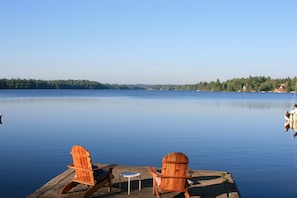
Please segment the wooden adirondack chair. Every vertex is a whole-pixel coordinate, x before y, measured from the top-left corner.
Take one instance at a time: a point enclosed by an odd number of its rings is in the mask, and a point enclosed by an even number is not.
[[[79,184],[84,184],[88,186],[90,186],[90,188],[84,193],[83,198],[86,198],[108,183],[108,192],[112,191],[111,190],[112,180],[113,179],[112,170],[115,165],[113,164],[106,166],[102,167],[98,167],[92,164],[92,162],[90,154],[88,150],[82,146],[76,145],[72,147],[71,153],[73,160],[73,164],[72,164],[67,167],[74,169],[75,171],[75,176],[71,182],[64,186],[60,192],[62,194],[64,194]]]
[[[174,153],[170,153],[163,158],[162,163],[162,169],[160,174],[154,167],[148,167],[148,169],[151,174],[153,178],[153,195],[156,192],[158,198],[160,198],[162,193],[169,192],[183,192],[186,198],[189,198],[188,185],[188,179],[192,177],[188,173],[188,165],[189,161],[187,156],[185,154],[178,152],[172,152]]]

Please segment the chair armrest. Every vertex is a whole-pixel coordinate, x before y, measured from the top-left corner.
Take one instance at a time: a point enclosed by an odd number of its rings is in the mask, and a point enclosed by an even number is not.
[[[69,164],[68,167],[69,168],[75,169],[75,168],[74,164]]]
[[[190,168],[188,166],[187,174],[186,172],[186,177],[187,179],[192,178],[192,174],[195,172]]]
[[[92,169],[94,170],[99,170],[106,169],[104,170],[108,169],[111,169],[115,167],[116,166],[118,165],[116,164],[111,164],[102,166],[98,167]]]
[[[150,166],[149,165],[148,170],[153,177],[161,177],[161,175],[154,167]]]
[[[188,168],[187,173],[189,175],[191,175],[195,172],[190,168]]]

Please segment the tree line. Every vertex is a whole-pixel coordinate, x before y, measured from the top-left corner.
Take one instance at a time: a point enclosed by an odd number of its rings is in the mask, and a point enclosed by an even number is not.
[[[83,80],[45,80],[23,79],[0,79],[0,89],[121,89],[119,90],[129,89],[133,90],[137,89],[146,90],[144,89],[159,90],[190,90],[211,91],[222,92],[220,91],[233,92],[271,92],[275,91],[288,92],[296,91],[297,87],[297,77],[292,78],[278,79],[273,79],[270,77],[258,76],[254,77],[250,76],[247,78],[235,78],[222,82],[218,79],[215,81],[208,82],[204,81],[195,84],[177,85],[138,85],[129,85],[107,84],[103,84],[95,81]]]
[[[0,79],[0,89],[138,89],[138,87],[134,85],[119,85],[103,84],[95,81],[83,80],[45,80],[23,79],[7,79],[3,78],[5,79]]]

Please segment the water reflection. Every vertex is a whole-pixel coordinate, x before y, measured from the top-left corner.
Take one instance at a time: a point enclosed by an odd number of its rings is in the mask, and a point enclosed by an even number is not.
[[[284,128],[285,126],[285,131],[288,131],[290,129],[294,130],[295,132],[293,136],[295,138],[297,135],[297,104],[295,104],[294,107],[295,108],[291,110],[286,112],[284,116],[285,117],[285,121]]]

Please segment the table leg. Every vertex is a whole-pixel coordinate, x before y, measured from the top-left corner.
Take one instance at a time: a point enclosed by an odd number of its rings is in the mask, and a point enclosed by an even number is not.
[[[119,189],[121,189],[121,175],[119,175]]]
[[[139,175],[139,192],[141,189],[141,175]]]
[[[128,195],[130,195],[130,177],[128,177]]]

